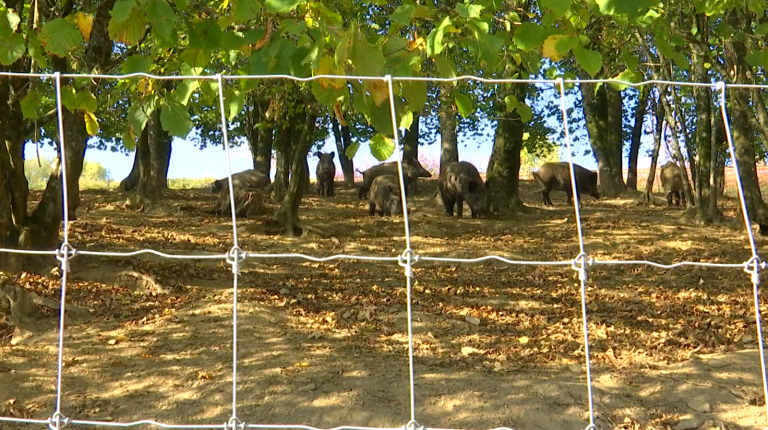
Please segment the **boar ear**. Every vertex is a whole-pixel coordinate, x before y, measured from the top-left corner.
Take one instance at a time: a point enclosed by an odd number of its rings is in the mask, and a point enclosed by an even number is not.
[[[330,158],[332,158],[332,160],[335,156],[335,151],[330,153],[329,154]]]
[[[319,151],[317,151],[313,154],[317,157],[320,158],[322,157],[322,153]]]

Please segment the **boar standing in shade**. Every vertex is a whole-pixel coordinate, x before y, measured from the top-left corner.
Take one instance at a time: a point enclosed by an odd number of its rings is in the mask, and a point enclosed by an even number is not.
[[[234,189],[236,190],[240,188],[249,188],[262,189],[268,186],[271,182],[269,178],[261,172],[255,169],[251,169],[239,172],[232,175],[232,181]],[[215,181],[210,185],[210,193],[217,193],[229,188],[228,178],[226,177]]]
[[[372,183],[378,176],[385,175],[392,175],[399,178],[397,162],[381,163],[362,172],[363,178],[363,184],[359,190],[359,198],[363,199],[368,192]],[[402,162],[403,168],[403,175],[405,179],[406,191],[409,185],[421,177],[428,178],[432,176],[430,172],[423,168],[417,159],[409,158],[404,158]]]
[[[539,168],[538,172],[533,172],[533,177],[540,187],[544,205],[552,206],[553,204],[548,194],[552,191],[562,191],[566,193],[566,205],[572,205],[572,189],[571,185],[569,163],[565,162],[558,163],[546,163]],[[596,199],[600,198],[597,185],[598,178],[596,173],[574,163],[574,169],[577,193],[581,202],[581,195],[586,193]]]
[[[455,204],[457,217],[462,217],[464,200],[469,204],[473,218],[482,218],[486,216],[487,206],[487,188],[475,167],[471,163],[462,161],[449,164],[446,169],[443,176],[438,183],[439,191],[448,215],[453,216]]]
[[[686,200],[684,192],[682,175],[680,167],[676,163],[669,161],[660,168],[660,176],[663,189],[667,192],[667,198],[668,206],[671,206],[674,197],[676,207],[680,205],[682,199],[682,205],[686,205]]]
[[[316,174],[318,190],[318,195],[328,197],[334,197],[334,180],[336,172],[336,169],[334,161],[335,152],[326,153],[316,152],[315,154],[319,159],[316,170]]]
[[[399,180],[393,175],[381,175],[374,179],[370,187],[369,210],[370,215],[373,216],[375,212],[381,216],[402,213],[402,203],[400,193]]]

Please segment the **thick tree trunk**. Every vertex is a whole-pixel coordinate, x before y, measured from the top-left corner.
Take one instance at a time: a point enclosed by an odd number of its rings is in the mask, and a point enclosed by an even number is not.
[[[304,193],[308,194],[310,191],[310,178],[308,160],[307,156],[305,156],[302,166],[302,172],[301,172],[303,180],[304,188]],[[293,175],[294,170],[292,169],[291,175]],[[307,152],[308,154],[308,149]]]
[[[152,148],[152,168],[157,186],[160,190],[164,190],[168,189],[168,172],[172,150],[172,137],[167,131],[163,130],[160,124],[159,115],[154,137],[150,137],[150,144]]]
[[[269,177],[271,173],[271,163],[274,133],[273,127],[267,125],[274,123],[267,118],[267,113],[269,106],[269,101],[251,93],[249,96],[249,101],[252,107],[246,111],[245,120],[245,125],[246,135],[254,166],[254,168],[260,171]]]
[[[595,84],[580,84],[583,113],[586,120],[590,142],[599,170],[598,178],[603,194],[610,197],[615,197],[622,193],[626,188],[623,178],[622,164],[623,160],[623,141],[621,136],[622,124],[622,102],[621,93],[606,85],[601,85],[595,94]]]
[[[765,225],[768,224],[768,208],[763,201],[757,175],[756,160],[752,138],[753,134],[750,128],[750,117],[753,113],[746,90],[733,88],[728,91],[729,106],[732,112],[729,116],[739,175],[742,183],[747,209],[752,221],[761,225],[761,233],[766,229]],[[746,83],[746,73],[745,48],[743,42],[734,40],[726,43],[725,50],[726,64],[731,81],[737,83]],[[733,16],[732,20],[739,19]]]
[[[440,177],[442,177],[448,165],[459,160],[458,154],[457,113],[453,104],[453,99],[445,88],[443,88],[439,108],[439,121],[441,140]],[[497,124],[497,128],[500,123],[505,120],[500,119]]]
[[[525,209],[519,194],[519,174],[521,163],[521,158],[520,154],[523,146],[523,136],[525,127],[517,111],[502,114],[497,121],[492,152],[486,172],[486,183],[488,187],[490,209],[492,213],[515,213]],[[525,100],[529,86],[516,86],[510,92],[520,100]],[[502,113],[506,109],[500,109]]]
[[[312,135],[314,134],[317,116],[315,110],[308,107],[303,115],[297,115],[295,119],[303,119],[303,129],[300,134],[296,133],[299,138],[293,149],[293,155],[291,169],[295,173],[291,175],[289,184],[281,205],[274,215],[273,219],[281,223],[286,235],[293,237],[300,235],[304,236],[311,230],[318,231],[312,227],[304,224],[299,220],[298,213],[299,205],[304,193],[304,184],[307,173],[302,166],[306,163],[308,152],[313,143]]]
[[[725,149],[726,145],[725,128],[724,123],[720,114],[715,112],[714,102],[710,101],[710,105],[712,113],[711,118],[711,130],[710,163],[711,177],[709,187],[710,192],[709,197],[709,213],[715,217],[720,218],[720,213],[717,206],[718,197],[723,195],[724,191],[724,185]]]
[[[684,139],[684,145],[686,149],[687,158],[687,162],[690,169],[691,179],[691,194],[694,195],[697,182],[697,176],[696,149],[693,143],[693,138],[688,131],[685,119],[685,115],[683,111],[683,107],[679,100],[676,87],[671,87],[670,92],[672,96],[673,104],[675,115]]]
[[[413,114],[413,122],[410,127],[410,128],[405,131],[403,139],[403,158],[418,159],[419,140],[419,121],[420,117],[419,113],[415,112]]]
[[[650,99],[651,87],[643,87],[639,94],[637,107],[635,113],[635,120],[632,132],[628,161],[627,188],[637,192],[637,166],[646,110]]]
[[[276,169],[275,178],[273,182],[273,195],[276,200],[283,200],[288,189],[292,158],[292,150],[291,145],[295,143],[292,142],[292,128],[296,126],[295,115],[289,119],[289,124],[279,131],[276,137],[278,144],[276,151]]]
[[[763,140],[763,145],[767,152],[768,150],[768,111],[766,108],[760,89],[752,88],[750,92],[752,103],[755,108],[757,115],[757,128]]]
[[[345,181],[349,185],[354,185],[354,167],[353,160],[346,156],[346,151],[351,144],[351,133],[350,135],[349,125],[341,126],[335,116],[332,113],[331,118],[332,130],[335,140],[338,155]]]
[[[160,121],[160,109],[155,109],[140,136],[136,149],[136,157],[138,168],[137,180],[135,184],[135,194],[128,197],[127,206],[136,209],[145,209],[151,204],[161,199],[163,190],[167,188],[167,177],[168,167],[171,151],[171,142],[172,138],[169,133],[162,129]]]
[[[134,189],[138,183],[139,173],[139,164],[138,145],[134,151],[133,164],[130,172],[120,183],[117,189],[118,192],[126,192]]]
[[[661,144],[664,127],[664,118],[663,105],[658,101],[655,105],[655,117],[656,121],[654,133],[654,144],[651,156],[651,161],[648,178],[647,177],[644,193],[644,201],[650,204],[654,203],[653,194],[653,189]]]

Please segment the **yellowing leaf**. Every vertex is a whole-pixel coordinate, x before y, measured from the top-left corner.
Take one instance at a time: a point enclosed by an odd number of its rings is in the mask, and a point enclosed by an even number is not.
[[[555,46],[558,41],[563,38],[568,37],[563,35],[552,35],[547,38],[544,42],[542,48],[542,55],[554,61],[558,61],[563,57],[557,50]]]
[[[99,132],[100,128],[96,117],[93,113],[89,112],[85,112],[84,115],[85,122],[87,133],[91,136],[96,136]]]
[[[345,74],[342,68],[337,65],[333,57],[326,55],[318,59],[318,64],[316,72],[316,75],[343,75]],[[334,89],[342,89],[347,83],[341,79],[328,79],[324,78],[317,81],[324,89],[328,89],[329,86],[333,86]]]
[[[519,343],[520,343],[524,345],[528,343],[529,343],[529,338],[525,336],[518,338]]]
[[[141,94],[144,95],[150,94],[153,88],[153,81],[148,79],[149,78],[143,78],[139,81],[138,85],[138,89]]]
[[[91,31],[93,26],[94,16],[92,15],[81,12],[78,12],[75,16],[75,23],[79,30],[83,38],[87,42],[89,42]]]
[[[409,40],[408,43],[408,49],[412,51],[417,50],[419,51],[424,50],[425,46],[425,41],[423,37],[418,37],[414,40]]]
[[[333,105],[333,107],[334,113],[339,122],[340,126],[345,128],[348,124],[345,119],[339,103],[337,103]]]
[[[311,365],[310,363],[306,361],[302,361],[294,364],[294,367],[302,367],[307,368],[305,367],[310,367]]]
[[[370,81],[370,92],[376,106],[380,106],[383,102],[389,99],[389,93],[388,84],[382,81]]]

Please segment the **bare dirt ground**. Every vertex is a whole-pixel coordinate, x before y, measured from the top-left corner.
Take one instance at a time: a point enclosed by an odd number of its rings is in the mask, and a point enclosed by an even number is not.
[[[246,423],[383,426],[403,426],[409,419],[405,278],[398,264],[340,260],[325,263],[257,258],[247,260],[239,278],[237,414]],[[416,264],[413,300],[415,333],[416,419],[423,426],[448,428],[582,429],[588,424],[580,293],[576,273],[569,267],[512,266],[496,262],[473,264],[437,264],[421,261]],[[643,266],[592,266],[587,292],[596,420],[602,429],[763,429],[766,421],[756,342],[752,290],[748,275],[738,269],[680,268],[666,271]],[[67,320],[62,412],[72,418],[126,422],[145,418],[176,424],[224,423],[232,414],[232,273],[224,261],[169,260],[154,256],[121,258],[78,255],[72,262],[67,302],[91,309],[92,318]],[[532,209],[516,217],[481,220],[448,218],[432,198],[435,182],[422,183],[410,216],[413,246],[421,255],[476,257],[491,254],[522,260],[566,260],[578,255],[574,217],[562,194],[553,194],[555,208],[543,208],[532,184],[523,184],[523,199]],[[587,196],[583,211],[587,252],[598,259],[647,259],[667,264],[678,261],[743,262],[751,255],[732,199],[726,202],[727,225],[699,228],[681,220],[681,208],[636,206],[631,198],[595,201]],[[80,250],[123,251],[151,248],[169,253],[224,253],[233,245],[230,219],[205,214],[216,197],[201,191],[168,191],[168,200],[146,214],[127,211],[116,193],[85,191],[78,219],[71,223],[71,243]],[[304,198],[301,219],[323,230],[326,236],[289,239],[265,233],[266,217],[238,221],[241,248],[252,253],[300,252],[316,256],[339,254],[397,256],[404,248],[402,217],[370,218],[354,189],[338,187],[336,199]],[[52,328],[11,347],[7,321],[0,324],[0,415],[47,419],[55,408],[56,313],[50,312],[42,317]],[[17,283],[43,296],[58,299],[61,285],[51,258],[39,273],[5,273]],[[127,271],[149,276],[158,285],[137,290],[124,280]],[[29,425],[1,423],[2,430],[35,428]],[[766,240],[758,237],[761,252],[766,251]]]

